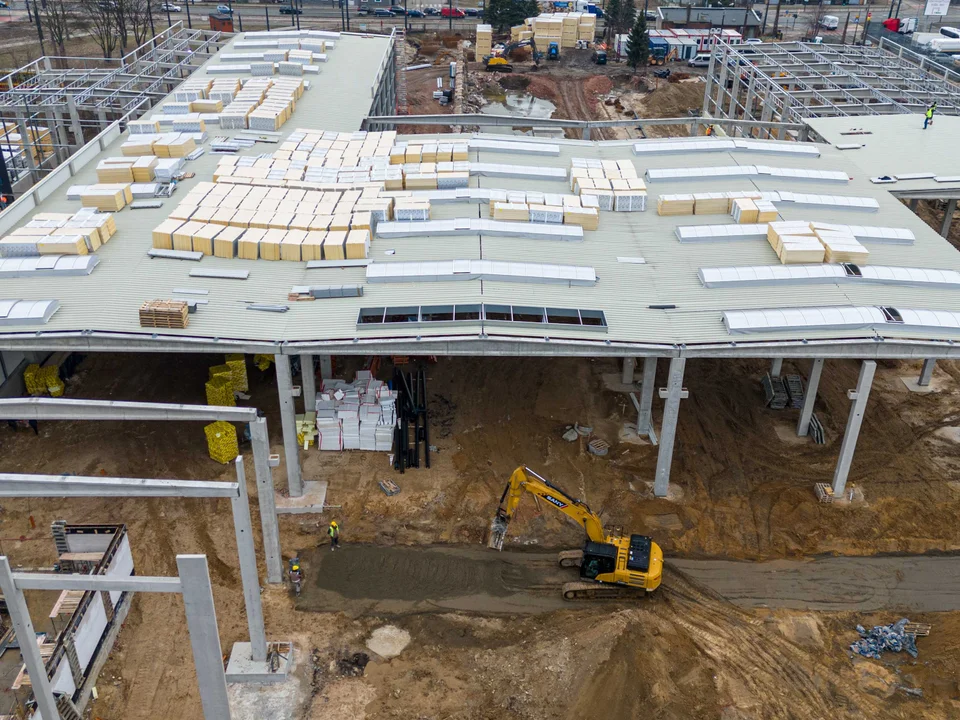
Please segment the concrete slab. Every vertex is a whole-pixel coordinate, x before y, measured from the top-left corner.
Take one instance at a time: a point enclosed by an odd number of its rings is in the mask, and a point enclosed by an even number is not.
[[[615,392],[635,392],[639,390],[639,383],[622,383],[620,373],[603,373],[602,378],[603,384],[606,389]]]
[[[918,383],[919,375],[903,376],[899,377],[905,387],[911,392],[922,393],[941,392],[950,381],[950,376],[945,377],[936,371],[929,385],[921,387]]]
[[[251,657],[251,644],[247,642],[237,642],[233,646],[226,670],[226,678],[228,683],[234,683],[266,685],[284,682],[288,677],[291,669],[294,654],[292,643],[268,643],[268,660],[263,662],[254,662]],[[278,646],[279,659],[276,671],[271,671],[269,664],[269,651]]]
[[[232,720],[262,720],[266,718],[273,720],[298,720],[301,716],[301,707],[305,700],[304,684],[299,677],[295,677],[291,671],[283,680],[267,685],[251,683],[229,683],[228,688],[228,695]],[[292,670],[292,664],[287,670]]]
[[[296,498],[275,494],[276,513],[281,514],[299,514],[322,513],[328,485],[327,481],[304,481],[303,486],[304,491],[302,496]]]
[[[797,435],[796,423],[781,421],[775,421],[773,425],[774,430],[779,440],[787,444],[796,445],[812,444],[813,440],[812,435],[802,436]]]

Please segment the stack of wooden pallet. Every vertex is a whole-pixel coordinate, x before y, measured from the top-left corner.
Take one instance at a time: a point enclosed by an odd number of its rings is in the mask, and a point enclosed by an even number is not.
[[[188,327],[188,305],[185,301],[163,300],[145,301],[141,306],[139,312],[140,323],[141,327],[180,329]]]

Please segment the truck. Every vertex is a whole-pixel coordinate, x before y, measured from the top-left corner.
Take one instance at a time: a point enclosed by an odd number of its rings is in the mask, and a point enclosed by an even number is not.
[[[939,38],[934,38],[929,44],[930,49],[938,52],[951,54],[960,53],[960,39],[956,39],[947,37],[943,37]]]
[[[828,15],[824,15],[821,19],[819,25],[823,28],[829,30],[836,30],[839,25],[839,18],[836,16]]]

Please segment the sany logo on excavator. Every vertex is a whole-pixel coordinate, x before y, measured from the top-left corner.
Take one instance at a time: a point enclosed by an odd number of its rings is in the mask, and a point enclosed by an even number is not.
[[[551,496],[551,495],[546,494],[542,496],[546,499],[546,500],[550,502],[560,509],[567,507],[567,503],[561,501]]]

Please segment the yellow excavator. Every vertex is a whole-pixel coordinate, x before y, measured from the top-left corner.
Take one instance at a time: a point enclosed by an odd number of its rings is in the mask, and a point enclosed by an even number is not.
[[[583,502],[570,496],[563,490],[525,466],[520,466],[513,472],[502,495],[497,512],[491,524],[488,548],[501,550],[511,521],[524,493],[531,493],[576,521],[585,531],[587,538],[582,550],[563,551],[559,555],[560,567],[579,567],[581,582],[564,583],[562,590],[563,599],[606,599],[638,595],[642,591],[651,592],[659,586],[662,578],[663,556],[661,548],[648,536],[633,534],[628,536],[616,532],[606,535],[599,517]]]

